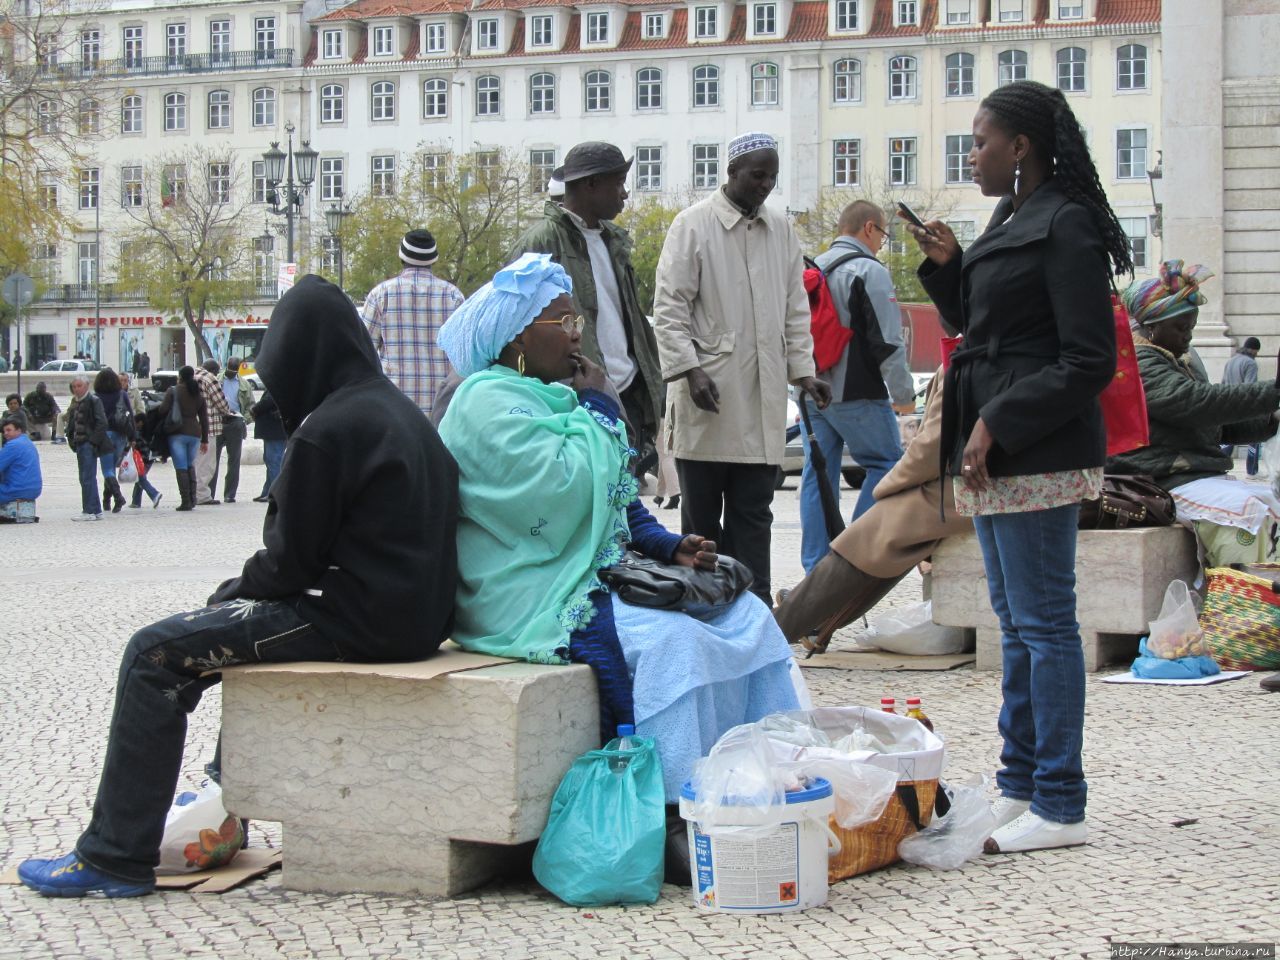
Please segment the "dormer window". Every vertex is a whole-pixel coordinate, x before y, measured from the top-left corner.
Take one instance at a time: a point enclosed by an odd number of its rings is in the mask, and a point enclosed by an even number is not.
[[[899,27],[908,26],[915,26],[919,24],[918,13],[918,0],[895,0],[895,26]]]
[[[373,31],[373,56],[389,56],[395,54],[395,26],[376,26]]]
[[[329,29],[322,32],[322,59],[341,59],[344,55],[343,30]]]
[[[998,0],[998,23],[1022,22],[1024,18],[1024,0]]]
[[[530,34],[532,47],[549,47],[554,45],[554,17],[549,15],[538,15],[530,18]]]
[[[967,25],[971,22],[971,8],[972,0],[945,0],[946,25],[950,26]]]
[[[608,11],[602,12],[588,12],[587,17],[587,44],[607,44],[609,40],[609,27],[610,19]]]
[[[495,18],[485,18],[477,21],[477,36],[476,47],[480,50],[498,50],[499,21]]]
[[[695,39],[715,39],[718,34],[718,8],[711,6],[700,6],[695,8]]]
[[[643,24],[643,38],[647,40],[662,39],[666,37],[666,15],[662,13],[645,13]]]
[[[839,32],[850,32],[858,30],[859,24],[859,0],[835,0],[835,30]]]
[[[777,33],[777,5],[773,3],[758,3],[754,6],[753,19],[754,34],[758,36],[770,36]]]
[[[437,22],[425,24],[425,40],[424,47],[426,52],[432,54],[441,54],[447,52],[447,37],[446,24]]]
[[[1084,0],[1056,0],[1057,6],[1057,19],[1064,20],[1083,19],[1084,15]]]

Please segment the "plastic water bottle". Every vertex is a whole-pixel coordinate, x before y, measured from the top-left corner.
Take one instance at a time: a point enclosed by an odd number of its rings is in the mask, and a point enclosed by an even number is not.
[[[633,724],[620,724],[617,728],[618,744],[617,749],[622,752],[627,752],[633,749],[632,738],[636,732]],[[630,756],[621,756],[612,759],[611,766],[615,773],[624,771],[630,762]]]

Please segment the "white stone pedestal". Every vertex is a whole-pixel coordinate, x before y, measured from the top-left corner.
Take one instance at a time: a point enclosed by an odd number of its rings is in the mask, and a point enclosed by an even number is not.
[[[242,817],[283,822],[283,883],[296,890],[449,896],[474,887],[498,875],[511,853],[505,847],[536,839],[544,828],[552,795],[574,758],[600,744],[596,682],[589,667],[507,663],[427,678],[414,675],[416,664],[280,664],[228,670],[223,675],[223,788],[227,809]]]

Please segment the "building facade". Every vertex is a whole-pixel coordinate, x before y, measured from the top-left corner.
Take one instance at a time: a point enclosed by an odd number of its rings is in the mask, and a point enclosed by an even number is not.
[[[1100,173],[1144,270],[1159,259],[1148,173],[1159,149],[1161,77],[1160,0],[562,0],[362,0],[331,10],[323,0],[299,2],[108,0],[91,15],[66,21],[73,70],[92,69],[104,79],[92,162],[83,170],[47,172],[59,206],[79,224],[77,235],[41,248],[38,267],[51,292],[32,309],[27,355],[70,356],[93,322],[96,294],[105,319],[153,315],[131,292],[112,285],[128,203],[163,185],[138,181],[147,157],[198,146],[227,152],[245,172],[235,189],[249,191],[251,217],[261,208],[265,226],[252,251],[264,296],[227,322],[269,312],[276,269],[285,257],[279,221],[266,212],[270,195],[262,154],[273,142],[306,141],[319,153],[314,184],[300,209],[299,249],[325,247],[324,207],[363,193],[394,192],[414,154],[511,151],[543,175],[560,163],[568,146],[586,139],[610,139],[634,157],[630,190],[686,203],[723,183],[728,140],[747,130],[764,130],[779,139],[783,169],[772,203],[796,215],[825,211],[823,195],[914,199],[923,215],[947,218],[965,241],[981,230],[993,206],[967,181],[971,120],[981,98],[998,85],[1026,77],[1062,87],[1089,135]],[[152,358],[187,359],[172,323],[141,327]]]

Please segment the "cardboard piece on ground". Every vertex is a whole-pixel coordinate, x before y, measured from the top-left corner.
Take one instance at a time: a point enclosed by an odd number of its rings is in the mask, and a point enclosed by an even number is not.
[[[803,668],[882,671],[945,671],[975,663],[976,653],[922,656],[913,656],[889,653],[877,650],[831,651],[805,659],[803,648],[796,648],[796,662]]]
[[[1151,679],[1135,677],[1131,672],[1122,673],[1103,678],[1101,682],[1125,684],[1140,684],[1182,686],[1204,686],[1231,680],[1250,675],[1252,671],[1223,671],[1218,674],[1210,676],[1190,679]]]
[[[395,663],[311,662],[307,661],[253,664],[224,668],[213,672],[298,673],[316,674],[321,673],[385,676],[400,679],[430,679],[452,673],[513,662],[511,659],[466,652],[450,641],[443,645],[437,653],[423,661]]]
[[[188,890],[194,893],[223,893],[249,880],[265,874],[280,865],[282,860],[281,849],[249,848],[242,851],[230,865],[214,869],[181,875],[159,876],[156,882],[157,890]],[[15,885],[20,884],[16,865],[0,874],[0,884]]]

